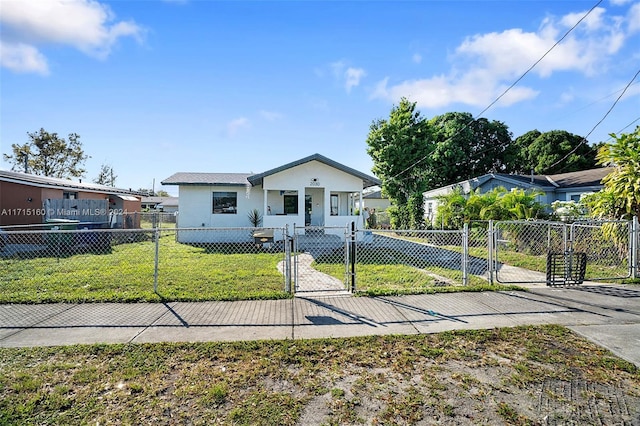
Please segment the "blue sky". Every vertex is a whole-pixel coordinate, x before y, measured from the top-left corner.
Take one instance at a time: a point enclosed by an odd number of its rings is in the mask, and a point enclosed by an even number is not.
[[[189,0],[180,1],[2,0],[0,11],[0,151],[9,153],[12,143],[27,143],[27,133],[43,128],[65,137],[72,132],[78,133],[88,156],[86,181],[96,178],[103,163],[114,167],[119,188],[154,188],[177,193],[176,187],[160,187],[160,181],[179,171],[208,172],[261,172],[316,152],[369,174],[373,164],[366,152],[366,138],[373,119],[387,118],[392,107],[404,96],[416,102],[423,116],[430,117],[453,111],[468,112],[476,116],[510,86],[583,16],[599,2],[593,1],[223,1]],[[584,136],[602,119],[640,68],[640,1],[617,0],[603,1],[554,49],[483,117],[504,122],[516,137],[532,129],[543,131],[561,129]],[[611,112],[589,137],[590,144],[608,139],[608,133],[634,130],[640,116],[640,78],[635,79]],[[0,168],[7,169],[11,166],[0,159]]]

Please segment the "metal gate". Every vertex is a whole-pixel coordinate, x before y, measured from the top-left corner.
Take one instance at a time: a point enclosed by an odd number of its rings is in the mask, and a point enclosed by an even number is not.
[[[295,293],[324,292],[349,292],[349,232],[347,227],[293,227],[293,249],[291,254],[293,258],[293,265],[294,289]]]
[[[490,264],[498,282],[506,284],[531,283],[546,283],[550,285],[580,284],[583,280],[607,280],[628,278],[632,275],[633,255],[632,221],[578,222],[570,224],[559,222],[533,221],[502,221],[490,224]]]

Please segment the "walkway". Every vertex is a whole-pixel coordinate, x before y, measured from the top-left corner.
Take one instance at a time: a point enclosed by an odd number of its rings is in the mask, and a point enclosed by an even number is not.
[[[609,349],[619,356],[640,366],[640,289],[636,286],[608,285],[584,286],[571,288],[532,287],[530,291],[434,294],[391,297],[309,296],[283,300],[191,303],[187,302],[120,304],[115,303],[91,304],[0,305],[0,347],[46,346],[99,343],[131,343],[177,341],[185,342],[272,339],[293,339],[374,335],[431,333],[459,329],[479,329],[522,325],[553,324],[564,325]]]

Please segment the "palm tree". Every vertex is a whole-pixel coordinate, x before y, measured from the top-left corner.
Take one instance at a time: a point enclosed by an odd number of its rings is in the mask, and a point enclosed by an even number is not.
[[[640,220],[640,126],[636,126],[635,132],[618,135],[612,134],[613,142],[605,144],[599,149],[597,157],[598,163],[602,165],[613,167],[613,171],[602,180],[604,187],[593,206],[593,211],[597,216],[618,219],[629,219],[635,215]],[[613,203],[603,201],[605,200],[617,200]],[[600,197],[602,202],[597,202]]]

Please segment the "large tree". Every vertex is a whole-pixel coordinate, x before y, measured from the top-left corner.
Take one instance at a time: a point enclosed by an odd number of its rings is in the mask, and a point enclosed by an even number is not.
[[[604,189],[592,197],[590,203],[593,214],[597,216],[618,219],[629,219],[633,216],[640,218],[640,125],[633,132],[619,135],[611,134],[613,141],[602,145],[598,151],[597,158],[599,164],[612,167],[613,171],[603,179]]]
[[[410,210],[410,206],[422,205],[422,194],[427,188],[427,180],[424,171],[424,164],[433,150],[433,145],[428,124],[416,109],[416,104],[403,98],[398,105],[392,108],[389,118],[376,120],[371,124],[367,142],[368,147],[367,151],[374,163],[373,172],[382,180],[382,190],[389,198],[396,207],[390,211],[395,228],[421,227],[423,219],[418,211]]]
[[[82,166],[88,157],[83,151],[81,142],[79,140],[80,136],[74,133],[68,134],[68,140],[59,137],[57,133],[50,133],[41,128],[38,132],[28,133],[29,141],[22,145],[12,143],[12,154],[3,154],[4,159],[12,164],[12,170],[19,170],[33,174],[59,178],[81,177],[87,172]]]
[[[533,172],[537,174],[554,174],[585,170],[597,167],[596,156],[597,150],[589,144],[583,137],[561,130],[555,130],[543,133],[537,130],[532,130],[515,139],[514,147],[517,152],[517,159],[510,171],[515,173],[526,174]]]
[[[422,195],[424,191],[478,176],[488,172],[508,171],[513,155],[511,134],[505,124],[497,121],[490,121],[484,118],[476,119],[469,113],[449,113],[426,120],[416,110],[416,104],[403,98],[398,106],[394,106],[388,120],[377,120],[372,124],[367,141],[368,151],[374,162],[373,170],[383,182],[383,191],[392,201],[396,208],[389,211],[396,220],[396,226],[416,226],[422,223],[423,203]]]
[[[474,119],[471,113],[451,112],[432,118],[429,122],[434,138],[435,149],[426,164],[428,177],[428,187],[431,189],[479,176],[486,173],[507,171],[514,155],[512,145],[512,136],[505,124],[498,121],[490,121],[485,118]]]

